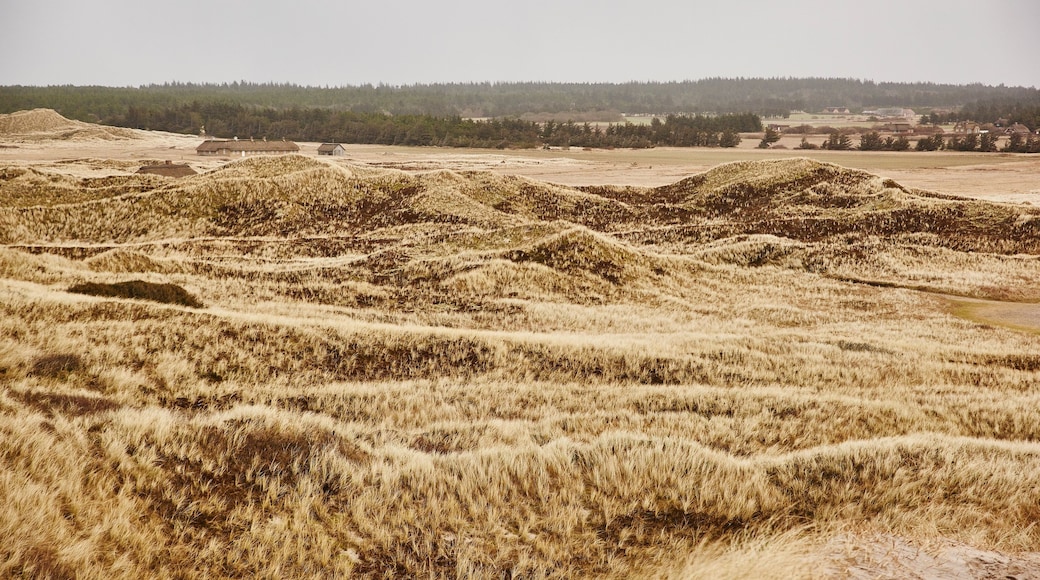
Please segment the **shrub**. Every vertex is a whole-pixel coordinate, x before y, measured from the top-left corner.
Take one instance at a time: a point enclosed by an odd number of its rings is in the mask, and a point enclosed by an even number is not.
[[[69,292],[96,296],[125,298],[147,300],[163,303],[181,305],[193,308],[204,308],[205,306],[200,300],[176,284],[160,284],[137,280],[117,283],[87,283],[75,285],[69,288]]]

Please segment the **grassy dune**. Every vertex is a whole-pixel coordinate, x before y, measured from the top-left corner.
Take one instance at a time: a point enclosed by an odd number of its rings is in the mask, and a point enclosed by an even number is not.
[[[943,538],[1007,552],[1040,551],[1040,336],[955,319],[939,292],[977,298],[1040,301],[1040,209],[972,201],[909,189],[871,174],[803,159],[734,163],[662,188],[570,188],[477,172],[408,173],[294,157],[243,160],[186,180],[124,175],[104,185],[24,167],[0,169],[0,504],[0,576],[171,577],[461,576],[466,577],[808,577],[827,557],[820,546],[843,533],[884,533],[922,542]],[[195,307],[157,301],[154,294],[84,295],[73,287],[126,288],[128,283],[199,299]]]

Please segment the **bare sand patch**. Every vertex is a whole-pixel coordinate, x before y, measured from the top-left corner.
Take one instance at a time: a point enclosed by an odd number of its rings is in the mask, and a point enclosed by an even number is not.
[[[1040,334],[1040,304],[1036,303],[1007,302],[958,297],[947,298],[952,306],[951,312],[956,316],[976,322],[995,325]]]
[[[887,534],[863,535],[848,534],[835,537],[821,550],[823,557],[818,577],[857,580],[868,580],[882,578],[928,580],[1028,580],[1040,578],[1040,552],[1012,554],[979,549],[964,543],[943,539],[922,542]]]

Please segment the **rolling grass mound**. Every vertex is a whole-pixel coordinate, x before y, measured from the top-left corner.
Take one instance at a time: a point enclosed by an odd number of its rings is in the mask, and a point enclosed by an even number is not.
[[[756,267],[768,265],[790,267],[801,267],[806,253],[806,245],[789,239],[768,235],[743,235],[716,241],[706,245],[700,250],[693,254],[697,259],[714,264],[732,264],[744,267]]]
[[[774,235],[804,242],[830,241],[850,235],[913,239],[918,243],[947,247],[961,251],[1036,254],[1040,249],[1040,209],[959,198],[909,190],[892,181],[860,171],[807,159],[785,159],[730,163],[668,186],[655,189],[650,199],[658,199],[662,205],[682,206],[681,229],[659,235],[662,240],[695,234],[703,238],[715,239],[744,234]],[[706,222],[703,228],[690,227],[699,222]]]
[[[105,175],[99,161],[92,182],[48,167],[0,169],[0,184],[24,182],[25,199],[53,184],[81,202],[16,202],[0,209],[0,338],[0,572],[4,577],[656,577],[740,577],[820,575],[809,549],[776,563],[786,537],[813,548],[848,530],[894,535],[921,543],[938,536],[1006,552],[1040,552],[1036,497],[1040,433],[1038,336],[956,318],[939,292],[1026,300],[1040,298],[1040,263],[1033,208],[971,201],[907,190],[876,176],[806,160],[729,164],[665,188],[566,187],[476,172],[406,173],[291,157],[246,159],[172,184]],[[161,274],[166,284],[125,278]],[[101,300],[71,297],[69,291],[119,299]]]
[[[581,227],[577,227],[540,240],[531,246],[507,252],[504,257],[519,263],[532,262],[544,265],[567,274],[586,274],[596,276],[616,285],[628,282],[639,276],[646,275],[655,265],[652,258],[624,244]],[[661,272],[661,267],[657,264],[656,269]]]
[[[167,265],[142,252],[122,249],[112,249],[86,259],[83,263],[90,269],[97,272],[126,273],[149,272],[163,273],[171,270]]]
[[[109,199],[117,196],[150,190],[162,183],[153,176],[141,175],[114,175],[102,177],[80,178],[60,173],[44,171],[29,167],[8,167],[0,169],[0,208],[27,208],[37,206],[47,207]]]

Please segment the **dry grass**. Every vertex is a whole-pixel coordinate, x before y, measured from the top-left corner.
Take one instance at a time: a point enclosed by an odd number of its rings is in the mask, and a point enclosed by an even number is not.
[[[412,173],[289,158],[244,160],[176,183],[128,180],[99,196],[78,180],[36,167],[7,181],[59,182],[80,201],[51,204],[52,189],[23,186],[0,211],[0,420],[0,576],[169,577],[810,577],[829,540],[856,529],[919,541],[937,537],[1002,551],[1039,551],[1040,337],[950,317],[946,299],[915,287],[980,298],[1040,299],[1040,212],[1027,207],[954,199],[909,189],[870,174],[804,159],[732,164],[662,188],[602,187],[575,189],[477,172]],[[112,284],[131,276],[153,285],[175,284],[207,303],[208,308],[71,294],[72,284]]]

